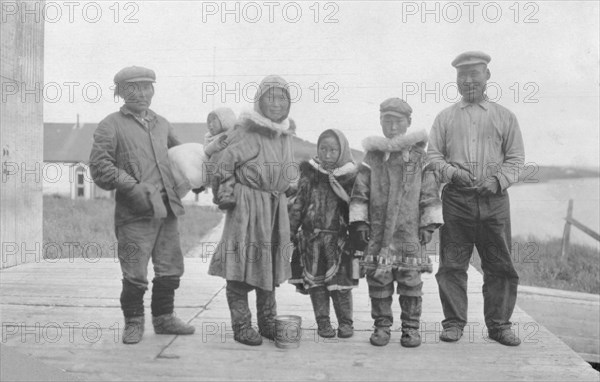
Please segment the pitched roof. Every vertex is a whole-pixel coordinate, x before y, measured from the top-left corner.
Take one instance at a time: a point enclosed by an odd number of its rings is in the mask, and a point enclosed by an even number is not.
[[[78,126],[72,123],[44,123],[44,161],[53,162],[88,162],[93,142],[93,134],[98,124],[92,123],[83,123]],[[202,143],[207,130],[206,123],[172,123],[175,133],[180,140],[185,143],[192,142],[197,142]]]
[[[78,129],[76,124],[60,123],[44,123],[44,161],[57,162],[73,162],[88,161],[93,141],[93,133],[97,124],[82,124]]]
[[[88,162],[93,142],[93,134],[98,124],[92,123],[86,123],[78,125],[71,123],[44,123],[44,161],[51,162]],[[183,143],[194,142],[203,143],[205,134],[208,132],[206,123],[171,123],[177,136]],[[294,145],[295,159],[298,161],[307,160],[316,155],[316,144],[302,139],[298,137],[294,137]],[[364,155],[361,151],[352,149],[355,161],[361,161]]]

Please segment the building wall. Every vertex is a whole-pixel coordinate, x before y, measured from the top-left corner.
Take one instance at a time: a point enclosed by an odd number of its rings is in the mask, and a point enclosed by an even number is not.
[[[2,152],[2,178],[0,184],[0,238],[1,250],[0,269],[36,259],[35,248],[42,246],[42,206],[43,128],[43,101],[42,97],[43,79],[44,27],[42,19],[29,15],[22,20],[20,13],[6,18],[0,24],[0,87],[2,94],[0,105],[0,144]],[[44,2],[28,2],[27,6],[31,8],[36,5],[43,8]]]
[[[84,163],[58,162],[45,162],[43,170],[44,175],[43,180],[43,195],[59,195],[63,197],[75,199],[80,198],[84,199],[103,198],[109,198],[113,197],[113,193],[102,189],[95,185],[91,176],[90,169],[88,165]]]

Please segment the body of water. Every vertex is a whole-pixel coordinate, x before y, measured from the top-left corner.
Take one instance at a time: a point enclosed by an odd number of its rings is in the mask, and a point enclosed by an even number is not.
[[[596,232],[600,232],[600,178],[578,178],[576,179],[562,179],[541,183],[517,185],[509,188],[513,236],[518,235],[527,236],[531,234],[541,239],[556,238],[562,237],[569,198],[574,200],[573,217]],[[593,246],[600,251],[600,243],[578,229],[572,226],[571,235],[571,242]],[[214,206],[212,202],[212,195],[210,189],[198,195],[198,200],[195,200],[195,195],[190,192],[183,201],[187,203],[209,206]]]
[[[574,199],[573,214],[574,218],[596,232],[600,232],[600,178],[579,178],[555,180],[543,183],[517,185],[508,189],[511,203],[512,235],[534,235],[541,239],[562,237],[569,199]],[[600,243],[572,225],[570,242],[589,245],[600,251]]]

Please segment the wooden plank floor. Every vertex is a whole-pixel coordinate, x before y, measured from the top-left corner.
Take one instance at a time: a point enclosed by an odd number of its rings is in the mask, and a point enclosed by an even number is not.
[[[120,272],[118,264],[111,258],[89,263],[83,260],[29,263],[0,271],[0,320],[2,324],[2,349],[10,348],[68,372],[71,377],[84,380],[347,380],[599,380],[599,374],[564,343],[519,308],[513,316],[514,328],[524,343],[519,347],[509,348],[487,339],[482,310],[481,275],[471,267],[469,274],[469,326],[459,343],[445,343],[438,340],[442,316],[436,282],[433,275],[425,275],[422,326],[423,345],[412,350],[400,347],[399,317],[400,312],[396,296],[393,307],[396,321],[391,343],[383,348],[372,347],[368,340],[372,330],[369,302],[365,280],[354,293],[355,336],[350,339],[320,339],[315,332],[315,322],[309,298],[296,293],[291,285],[285,284],[277,290],[278,313],[302,316],[304,330],[301,345],[298,349],[281,350],[267,340],[261,347],[243,346],[233,341],[223,279],[207,275],[208,259],[186,258],[186,272],[176,296],[176,312],[180,317],[196,326],[196,335],[175,337],[152,333],[148,292],[145,299],[147,328],[143,341],[135,346],[121,344],[122,316],[119,308]],[[251,292],[251,307],[255,301]]]
[[[519,288],[517,304],[537,321],[556,335],[572,349],[588,362],[600,363],[600,295],[551,289],[526,286]],[[560,314],[557,314],[557,307],[560,307]]]

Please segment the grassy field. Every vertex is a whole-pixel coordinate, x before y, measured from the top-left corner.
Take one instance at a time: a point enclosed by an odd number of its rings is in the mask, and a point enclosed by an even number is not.
[[[43,226],[44,244],[44,257],[49,258],[87,257],[91,259],[99,257],[116,257],[116,238],[114,232],[114,199],[75,200],[52,196],[44,196]],[[181,244],[184,254],[199,244],[202,237],[209,230],[218,224],[223,215],[221,212],[203,207],[187,205],[185,215],[180,218],[179,223],[181,238]]]
[[[551,288],[597,294],[600,294],[600,255],[593,247],[575,244],[571,244],[568,259],[563,262],[561,258],[561,239],[540,240],[532,235],[526,238],[518,236],[513,239],[513,261],[519,275],[521,285]],[[476,254],[472,259],[472,263],[481,273],[480,260]]]
[[[113,221],[114,201],[110,199],[78,200],[49,196],[44,196],[44,231],[45,257],[54,258],[58,257],[65,258],[69,256],[94,258],[99,257],[114,257],[116,249]],[[513,260],[519,274],[521,284],[526,285],[600,294],[600,255],[593,247],[571,244],[568,261],[564,262],[560,259],[561,239],[541,240],[534,237],[518,237],[513,238]],[[221,212],[206,208],[187,205],[186,214],[180,218],[180,229],[182,250],[186,253],[199,244],[204,234],[217,225],[223,216]],[[472,264],[481,271],[479,257],[475,254],[472,258]]]

